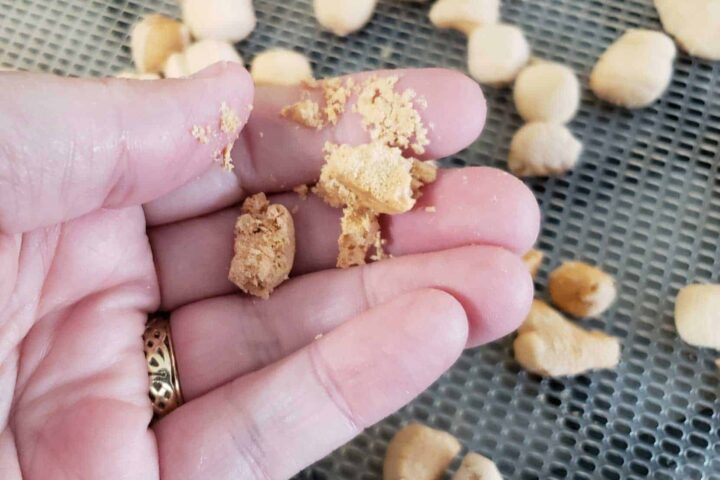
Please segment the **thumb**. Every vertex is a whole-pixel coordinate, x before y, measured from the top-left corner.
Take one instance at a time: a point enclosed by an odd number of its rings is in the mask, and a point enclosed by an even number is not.
[[[73,79],[22,73],[0,73],[0,232],[11,233],[23,232],[71,219],[102,207],[115,208],[145,203],[182,185],[213,167],[222,149],[234,141],[248,118],[253,96],[253,84],[246,70],[235,64],[215,64],[189,80],[139,81],[112,79]],[[195,126],[207,129],[208,136],[191,133]],[[232,120],[221,124],[221,118]]]

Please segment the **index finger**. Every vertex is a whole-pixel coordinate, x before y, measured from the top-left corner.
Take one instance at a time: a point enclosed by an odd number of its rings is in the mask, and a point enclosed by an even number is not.
[[[277,87],[268,86],[256,88],[255,106],[248,123],[233,151],[236,176],[222,177],[215,172],[209,172],[178,190],[147,205],[146,216],[150,224],[158,225],[186,219],[216,211],[234,204],[247,195],[261,191],[268,192],[286,191],[299,184],[315,182],[323,162],[323,147],[326,141],[342,144],[359,144],[369,141],[369,135],[363,126],[361,116],[351,110],[355,98],[350,99],[336,125],[329,125],[319,130],[303,126],[280,115],[282,109],[298,101],[305,95],[319,95],[302,87]],[[478,84],[460,72],[444,69],[410,69],[404,70],[369,72],[347,76],[358,83],[372,75],[399,77],[394,91],[400,92],[410,89],[417,94],[416,108],[428,133],[429,143],[421,159],[434,159],[451,155],[466,147],[478,137],[484,125],[486,113],[485,100]]]

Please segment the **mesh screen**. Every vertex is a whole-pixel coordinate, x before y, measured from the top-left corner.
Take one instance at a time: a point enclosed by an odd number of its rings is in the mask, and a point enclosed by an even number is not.
[[[394,431],[412,419],[452,432],[469,448],[493,458],[507,479],[720,479],[720,372],[713,363],[718,354],[681,343],[673,326],[673,302],[678,289],[687,283],[720,280],[720,147],[720,63],[712,64],[679,55],[672,84],[664,98],[647,109],[632,112],[605,105],[588,92],[587,76],[596,58],[612,40],[629,27],[660,28],[651,0],[504,0],[502,19],[523,27],[537,56],[570,64],[583,81],[582,108],[570,128],[586,144],[581,166],[565,177],[529,182],[542,206],[544,218],[539,247],[549,255],[537,280],[538,295],[544,296],[547,273],[563,260],[578,258],[599,264],[619,280],[620,299],[609,314],[585,323],[622,338],[623,355],[619,368],[562,380],[544,379],[522,372],[513,359],[509,339],[467,352],[449,372],[408,406],[297,476],[301,479],[379,479],[385,448]],[[432,29],[427,19],[428,4],[382,0],[371,23],[361,32],[343,40],[317,30],[309,0],[254,0],[260,25],[249,39],[237,45],[245,59],[270,46],[294,47],[309,56],[319,77],[375,68],[438,66],[465,69],[466,44],[462,34]],[[177,6],[172,1],[0,0],[0,66],[68,75],[108,75],[130,66],[128,31],[139,16],[152,11],[177,15]],[[510,90],[486,89],[490,110],[486,132],[472,147],[445,161],[448,166],[485,165],[504,167],[510,138],[521,122],[513,107]]]

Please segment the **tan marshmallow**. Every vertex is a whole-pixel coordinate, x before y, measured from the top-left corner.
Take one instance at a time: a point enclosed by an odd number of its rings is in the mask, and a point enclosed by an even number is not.
[[[339,36],[346,36],[364,27],[368,22],[372,16],[376,6],[377,0],[314,0],[313,3],[315,16],[321,26]]]
[[[468,35],[475,29],[480,26],[497,23],[499,18],[500,10],[500,0],[437,0],[431,9],[429,15],[430,20],[432,24],[439,28],[450,28],[458,30]]]
[[[523,368],[538,375],[554,377],[578,375],[594,369],[614,368],[619,363],[620,347],[618,339],[598,331],[588,331],[572,323],[555,310],[540,300],[534,300],[528,317],[518,331],[518,335],[513,344],[515,358]]]
[[[164,76],[167,78],[177,78],[189,76],[200,71],[213,64],[222,61],[227,62],[242,63],[242,59],[233,46],[226,42],[214,40],[203,40],[193,44],[183,52],[171,55],[166,62],[163,69]]]
[[[720,350],[720,284],[694,284],[687,286],[680,290],[675,303],[675,324],[681,338],[686,342],[694,346],[707,347]]]
[[[512,82],[520,71],[528,62],[530,55],[530,48],[521,29],[513,25],[501,24],[494,24],[480,27],[474,30],[468,38],[468,68],[471,76],[481,84],[496,85],[502,85]]]
[[[281,85],[285,86],[294,85],[298,85],[304,82],[313,80],[312,68],[308,59],[303,55],[297,52],[291,50],[278,48],[274,48],[265,51],[259,54],[253,59],[250,70],[253,80],[256,85]]]
[[[565,312],[578,317],[593,316],[599,315],[609,308],[616,299],[617,293],[614,278],[598,268],[582,262],[572,261],[563,264],[550,273],[548,284],[549,292],[554,304]]]
[[[493,461],[477,453],[469,452],[464,458],[458,470],[452,478],[452,480],[502,480],[502,476]]]
[[[512,138],[508,159],[508,166],[512,173],[519,176],[544,176],[561,175],[572,169],[577,164],[583,149],[582,145],[565,126],[559,124],[546,122],[533,122],[525,125],[518,130]]]
[[[611,103],[629,108],[640,108],[650,105],[662,96],[671,80],[676,49],[671,39],[662,32],[632,29],[628,31],[615,41],[601,56],[593,68],[590,78],[590,87],[598,97]]]
[[[414,423],[406,426],[396,433],[388,446],[383,468],[383,480],[440,480],[454,457],[461,451],[461,445],[457,439],[449,433],[431,428],[420,424]]]
[[[143,80],[157,80],[161,78],[159,74],[153,73],[141,73],[133,71],[124,71],[115,75],[116,78],[124,79]]]
[[[580,84],[573,70],[563,65],[547,62],[541,62],[526,67],[521,71],[516,79],[514,87],[514,101],[519,114],[526,122],[539,121],[546,122],[565,123],[569,121],[576,115],[580,100]]]
[[[256,25],[256,15],[253,7],[252,0],[181,0],[182,15],[184,23],[189,27],[194,37],[199,40],[209,39],[235,43],[247,37],[254,29]]]
[[[655,0],[655,4],[665,31],[676,39],[681,48],[690,54],[707,60],[716,61],[720,60],[720,0]]]
[[[542,263],[545,254],[541,251],[536,249],[532,249],[523,256],[523,260],[527,267],[533,279],[536,277]]]
[[[131,35],[131,50],[134,64],[140,73],[159,73],[168,57],[174,53],[180,52],[185,49],[190,42],[190,35],[186,26],[174,19],[158,14],[151,14],[144,18],[134,26]]]

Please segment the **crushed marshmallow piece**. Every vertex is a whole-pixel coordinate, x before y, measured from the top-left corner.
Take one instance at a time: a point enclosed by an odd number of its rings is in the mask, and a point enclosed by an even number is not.
[[[339,253],[336,264],[338,268],[348,268],[352,266],[365,264],[368,250],[375,244],[375,240],[380,232],[380,228],[377,214],[365,208],[347,207],[343,209],[343,216],[341,220],[341,234],[338,240]]]
[[[293,219],[286,207],[278,204],[270,204],[263,192],[248,198],[244,201],[241,214],[236,221],[234,253],[228,278],[246,293],[266,299],[278,285],[287,279],[292,268],[295,252],[295,235]]]
[[[332,205],[359,205],[370,209],[378,213],[402,213],[411,209],[416,201],[413,197],[411,169],[413,165],[412,160],[403,157],[400,149],[387,146],[377,142],[357,146],[325,144],[326,164],[323,166],[318,184],[324,193],[326,201]]]
[[[421,188],[426,184],[435,182],[437,175],[437,171],[438,169],[435,163],[427,161],[423,162],[413,158],[413,162],[411,170],[411,174],[413,178],[411,186],[413,193],[413,198],[418,199],[422,194]]]

